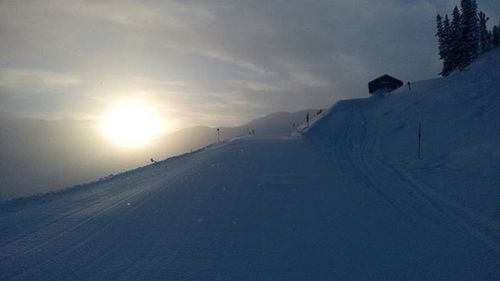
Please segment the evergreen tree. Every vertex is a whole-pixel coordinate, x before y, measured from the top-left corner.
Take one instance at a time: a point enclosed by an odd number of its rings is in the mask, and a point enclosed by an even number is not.
[[[444,71],[444,66],[446,57],[445,42],[445,36],[444,31],[442,18],[440,14],[438,14],[436,18],[436,24],[437,30],[436,35],[438,38],[438,44],[439,56],[442,61],[443,59],[443,69],[441,73],[445,72]]]
[[[444,37],[443,23],[442,18],[440,14],[438,14],[436,18],[437,30],[436,36],[437,36],[439,40],[439,45],[440,53],[441,55],[441,50]]]
[[[461,8],[460,29],[461,29],[459,45],[458,46],[457,67],[462,70],[473,61],[476,57],[478,53],[479,47],[479,20],[477,14],[477,4],[475,0],[461,0]]]
[[[461,15],[459,10],[456,5],[453,10],[451,23],[450,24],[448,35],[448,66],[447,71],[442,75],[446,76],[452,72],[458,67],[459,63],[460,50],[462,33],[461,22]]]
[[[477,4],[476,0],[461,0],[460,5],[460,9],[456,6],[454,7],[450,22],[447,13],[444,18],[438,14],[436,18],[436,22],[437,30],[436,35],[439,41],[439,56],[443,63],[441,75],[446,76],[456,70],[462,70],[471,63],[472,63],[479,53],[483,52],[495,46],[500,46],[500,23],[490,31],[487,28],[487,23],[489,19],[484,12],[478,12]]]
[[[443,50],[445,54],[443,61],[443,69],[441,75],[447,76],[445,75],[447,75],[453,71],[453,64],[452,66],[450,51],[452,42],[451,41],[451,26],[449,18],[447,14],[446,13],[445,18],[443,23],[444,43],[443,41],[444,46]]]
[[[500,23],[499,26],[494,26],[492,32],[492,45],[495,46],[500,46]]]
[[[479,33],[480,51],[483,52],[489,49],[491,45],[491,34],[487,29],[487,22],[489,19],[483,12],[479,12],[478,14],[479,20]]]
[[[439,74],[444,76],[448,75],[452,70],[450,66],[449,55],[449,41],[450,23],[447,14],[445,17],[444,22],[442,17],[438,14],[436,18],[437,30],[436,36],[438,37],[439,49],[439,56],[443,63],[442,72]]]

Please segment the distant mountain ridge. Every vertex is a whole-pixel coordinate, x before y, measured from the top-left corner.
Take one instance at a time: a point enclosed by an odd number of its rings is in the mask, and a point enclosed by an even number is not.
[[[159,160],[201,148],[217,141],[216,129],[205,126],[190,127],[166,134],[155,140],[148,148],[125,152],[121,151],[111,144],[103,143],[101,139],[100,131],[95,129],[95,125],[87,121],[60,120],[17,119],[0,115],[0,145],[4,151],[1,157],[0,166],[0,199],[46,192],[76,184],[91,181],[108,175],[148,164],[150,158]],[[304,121],[307,113],[311,115],[316,114],[317,110],[311,109],[293,113],[283,112],[274,113],[258,118],[240,126],[220,128],[221,141],[248,134],[248,130],[253,130],[257,136],[287,136],[293,131],[293,124],[298,125]]]

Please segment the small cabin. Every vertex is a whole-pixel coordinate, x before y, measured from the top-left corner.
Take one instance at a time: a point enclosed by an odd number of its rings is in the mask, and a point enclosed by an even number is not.
[[[402,86],[403,86],[403,82],[389,75],[385,74],[373,80],[368,83],[369,91],[370,94],[374,94],[376,92],[389,92],[394,90]]]

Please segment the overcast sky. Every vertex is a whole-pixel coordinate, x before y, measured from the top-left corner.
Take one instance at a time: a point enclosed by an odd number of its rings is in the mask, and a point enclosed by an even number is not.
[[[460,0],[357,0],[254,0],[104,1],[36,0],[0,1],[0,114],[25,117],[50,118],[93,119],[120,98],[134,97],[143,99],[154,105],[174,128],[196,125],[234,125],[271,112],[325,107],[337,100],[352,97],[367,96],[366,82],[380,74],[388,73],[406,81],[435,77],[439,70],[434,29],[436,13],[448,12]],[[500,0],[479,0],[479,5],[496,24],[500,15]]]

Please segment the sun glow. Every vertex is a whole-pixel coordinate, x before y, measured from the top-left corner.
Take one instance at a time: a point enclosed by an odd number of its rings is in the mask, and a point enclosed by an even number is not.
[[[102,126],[103,131],[106,137],[114,143],[121,146],[130,148],[143,146],[149,143],[163,131],[164,125],[161,118],[156,113],[153,108],[140,102],[128,102],[117,105],[104,115]]]

